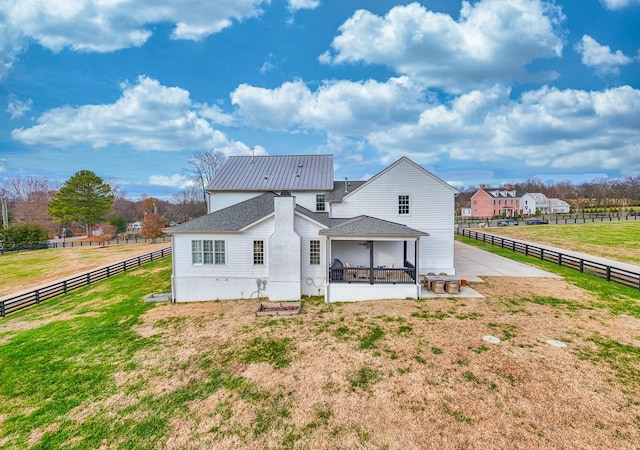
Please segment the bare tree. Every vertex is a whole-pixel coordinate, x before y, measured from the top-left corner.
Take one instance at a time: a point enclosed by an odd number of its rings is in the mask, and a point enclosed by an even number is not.
[[[208,185],[218,171],[226,161],[226,156],[218,151],[209,151],[207,152],[198,152],[193,154],[188,161],[188,167],[182,169],[184,178],[197,186],[206,204],[206,189]]]
[[[198,191],[194,186],[190,189],[181,191],[174,195],[170,206],[165,216],[170,222],[181,223],[206,214],[206,204],[202,199]]]
[[[47,179],[39,177],[27,176],[29,177],[15,177],[8,180],[8,187],[5,192],[5,194],[9,201],[9,207],[13,220],[19,222],[26,222],[37,223],[46,226],[53,232],[55,227],[48,213],[48,204],[55,192],[51,187]]]

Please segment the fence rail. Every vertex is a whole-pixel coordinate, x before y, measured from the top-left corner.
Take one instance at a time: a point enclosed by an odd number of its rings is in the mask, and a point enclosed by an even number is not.
[[[105,279],[164,257],[170,255],[173,250],[169,247],[145,254],[67,279],[44,286],[0,301],[0,316],[4,317],[9,314],[17,312],[23,309],[60,295]]]
[[[551,262],[560,266],[571,268],[581,272],[603,278],[610,282],[614,282],[640,290],[640,273],[634,272],[567,254],[502,237],[459,227],[455,227],[456,234],[516,252],[542,260]]]
[[[84,240],[60,239],[55,241],[51,241],[36,245],[17,248],[7,249],[3,248],[1,241],[0,244],[0,255],[15,253],[23,251],[41,250],[50,249],[94,246],[99,247],[104,247],[114,245],[118,245],[157,242],[163,242],[170,241],[172,237],[164,236],[155,239],[149,238],[143,238],[134,236],[129,238],[117,237],[109,241],[103,242],[99,242],[91,240]]]

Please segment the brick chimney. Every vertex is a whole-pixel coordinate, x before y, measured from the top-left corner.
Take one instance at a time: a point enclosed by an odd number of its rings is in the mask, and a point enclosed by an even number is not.
[[[486,186],[485,184],[481,184],[479,187],[480,190],[485,190]]]
[[[511,190],[512,186],[509,184],[504,184],[503,186],[505,190]]]

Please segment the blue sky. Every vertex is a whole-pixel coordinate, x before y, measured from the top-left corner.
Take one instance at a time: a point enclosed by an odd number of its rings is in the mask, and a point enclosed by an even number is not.
[[[61,184],[78,170],[90,169],[107,181],[115,181],[131,200],[144,194],[167,199],[185,187],[182,170],[193,153],[212,149],[231,155],[276,154],[333,153],[337,178],[366,179],[405,155],[455,186],[494,185],[537,178],[547,183],[568,180],[577,183],[602,177],[616,178],[640,175],[640,0],[504,0],[407,2],[380,0],[183,0],[0,0],[0,188],[11,177],[39,176]]]

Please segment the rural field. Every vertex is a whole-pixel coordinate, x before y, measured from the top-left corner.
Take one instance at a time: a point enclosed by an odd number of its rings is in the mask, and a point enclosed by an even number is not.
[[[486,296],[482,299],[406,300],[327,304],[316,298],[304,299],[301,315],[277,318],[256,317],[257,300],[176,304],[143,302],[144,295],[170,291],[170,258],[166,258],[0,320],[0,448],[106,448],[233,448],[372,449],[601,448],[634,449],[640,441],[640,296],[638,291],[532,259],[536,265],[563,275],[565,279],[488,278],[471,286]],[[501,340],[497,345],[483,340],[488,334]],[[548,339],[566,343],[563,348],[550,345]],[[493,248],[522,261],[524,256]]]
[[[522,221],[519,226],[503,227],[492,227],[485,231],[501,235],[595,255],[633,264],[640,264],[640,221],[625,221],[623,222],[612,222],[577,224],[557,225],[525,226]]]
[[[112,245],[101,247],[96,245],[80,247],[71,247],[34,251],[27,251],[0,255],[0,297],[38,286],[44,283],[50,282],[86,271],[125,260],[140,255],[149,253],[170,246],[170,242],[159,242],[155,243],[143,243]]]

